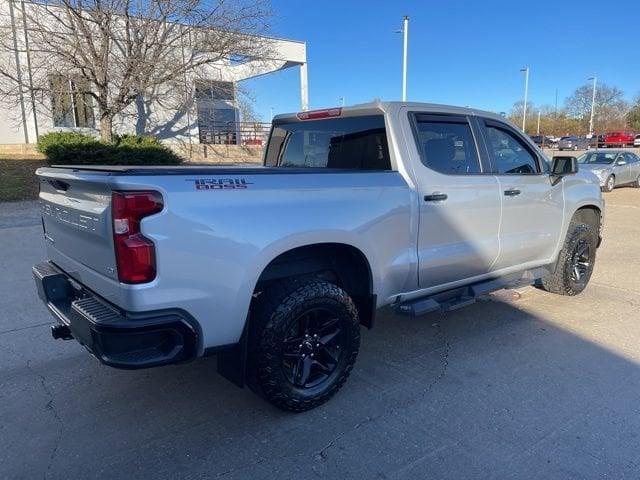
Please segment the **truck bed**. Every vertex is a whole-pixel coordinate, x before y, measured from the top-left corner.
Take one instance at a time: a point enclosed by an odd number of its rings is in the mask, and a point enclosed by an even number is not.
[[[357,169],[323,168],[306,167],[302,168],[284,167],[274,167],[252,164],[188,164],[190,165],[168,166],[124,165],[55,165],[41,168],[37,171],[44,174],[49,170],[57,171],[62,169],[77,172],[81,171],[107,173],[115,175],[180,175],[193,174],[202,175],[206,174],[223,175],[244,174],[248,175],[261,174],[306,174],[357,173],[361,174],[368,172]]]

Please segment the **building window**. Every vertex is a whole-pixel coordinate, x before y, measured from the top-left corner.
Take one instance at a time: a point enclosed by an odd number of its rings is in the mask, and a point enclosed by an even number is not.
[[[55,127],[95,128],[95,120],[93,112],[93,99],[91,95],[85,92],[89,90],[87,82],[81,80],[77,80],[61,75],[52,75],[50,78],[53,123]]]
[[[200,143],[213,144],[237,144],[239,140],[239,112],[235,100],[235,86],[233,82],[210,81],[212,82],[197,82],[195,86],[195,92]]]

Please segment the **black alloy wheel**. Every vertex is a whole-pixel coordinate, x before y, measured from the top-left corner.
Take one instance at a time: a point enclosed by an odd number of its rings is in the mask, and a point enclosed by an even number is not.
[[[275,282],[264,288],[255,303],[250,338],[250,380],[250,386],[274,405],[284,410],[300,412],[314,408],[324,403],[340,389],[350,374],[358,354],[360,342],[360,327],[358,311],[351,297],[338,285],[317,278],[299,279],[294,278]]]
[[[293,321],[282,344],[282,368],[285,375],[291,384],[299,388],[311,388],[319,385],[328,379],[338,366],[342,353],[345,349],[345,345],[342,327],[336,313],[324,308],[314,308],[305,312]]]
[[[575,282],[580,284],[589,271],[591,267],[591,255],[589,243],[584,239],[580,239],[575,246],[571,262],[571,279]]]

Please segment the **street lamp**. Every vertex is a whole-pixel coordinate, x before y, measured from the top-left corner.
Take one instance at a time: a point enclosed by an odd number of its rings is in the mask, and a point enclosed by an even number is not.
[[[598,77],[594,76],[587,79],[593,81],[592,101],[591,104],[591,110],[589,126],[589,131],[590,137],[593,137],[594,129],[594,110],[595,106],[596,90],[597,78]]]
[[[403,28],[395,32],[398,33],[403,33],[403,55],[402,78],[402,101],[406,101],[407,95],[407,62],[408,40],[409,16],[404,15],[403,20]]]
[[[527,103],[528,91],[529,71],[529,67],[527,66],[528,67],[524,67],[519,71],[525,73],[525,84],[524,97],[523,110],[522,129],[525,134],[526,121]]]

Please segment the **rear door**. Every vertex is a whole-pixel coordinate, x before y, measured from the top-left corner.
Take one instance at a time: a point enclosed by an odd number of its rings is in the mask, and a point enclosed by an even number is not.
[[[480,157],[471,119],[464,115],[438,115],[419,113],[408,113],[420,161],[414,162],[415,174],[420,201],[418,246],[419,268],[419,284],[421,288],[436,287],[485,274],[490,271],[498,255],[498,234],[500,215],[500,199],[498,183]]]
[[[545,161],[520,133],[505,123],[490,119],[480,120],[486,152],[491,161],[493,172],[498,183],[502,204],[502,217],[500,227],[500,254],[492,269],[497,270],[533,262],[541,264],[551,260],[560,237],[563,219],[564,199],[562,182],[552,184]]]

